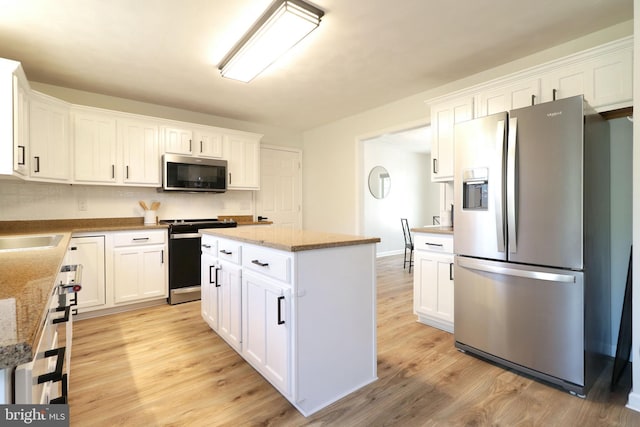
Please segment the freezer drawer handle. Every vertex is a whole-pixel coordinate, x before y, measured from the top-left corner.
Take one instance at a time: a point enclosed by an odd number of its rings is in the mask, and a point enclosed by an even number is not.
[[[61,348],[53,349],[49,350],[44,353],[44,357],[47,358],[57,356],[55,371],[48,373],[38,376],[37,383],[40,384],[51,381],[60,381],[62,378],[63,362],[64,364],[65,347],[59,347]]]
[[[501,274],[531,279],[549,281],[553,282],[574,283],[576,282],[576,277],[572,275],[560,274],[543,272],[539,271],[523,270],[513,268],[490,265],[461,258],[457,258],[457,263],[460,267],[472,269],[485,272]]]

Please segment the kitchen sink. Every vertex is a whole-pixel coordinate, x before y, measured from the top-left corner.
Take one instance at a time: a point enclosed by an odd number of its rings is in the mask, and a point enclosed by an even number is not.
[[[0,237],[0,252],[16,250],[41,249],[56,247],[61,240],[63,236],[62,234],[49,234],[45,235],[31,235],[9,236],[4,236]]]

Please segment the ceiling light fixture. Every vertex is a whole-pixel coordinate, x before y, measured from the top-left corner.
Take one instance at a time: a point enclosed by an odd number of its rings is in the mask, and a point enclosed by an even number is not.
[[[225,57],[218,67],[223,77],[246,82],[250,81],[316,28],[325,12],[300,0],[276,0],[262,16]]]

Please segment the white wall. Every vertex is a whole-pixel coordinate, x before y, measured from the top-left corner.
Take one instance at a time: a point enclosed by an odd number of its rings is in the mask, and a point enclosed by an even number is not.
[[[439,205],[438,201],[439,189],[438,185],[430,183],[430,155],[413,153],[393,147],[393,144],[363,141],[363,185],[361,189],[363,196],[364,235],[380,237],[381,241],[377,246],[378,257],[402,252],[404,247],[400,218],[407,218],[411,227],[431,224],[431,215],[438,215]],[[390,174],[391,184],[389,195],[383,199],[376,199],[369,192],[367,178],[370,171],[375,166],[384,166]]]
[[[359,214],[362,201],[359,193],[362,187],[362,164],[358,136],[370,134],[380,129],[391,128],[403,123],[424,120],[430,113],[424,101],[428,99],[483,82],[536,65],[631,35],[633,31],[633,22],[629,21],[538,53],[429,91],[422,92],[395,102],[305,132],[303,147],[304,152],[303,203],[304,218],[303,227],[313,229],[336,232],[362,234],[363,227]]]

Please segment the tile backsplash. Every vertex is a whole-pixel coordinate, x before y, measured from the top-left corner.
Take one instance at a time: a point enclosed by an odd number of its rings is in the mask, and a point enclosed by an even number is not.
[[[138,204],[138,200],[143,200],[149,205],[154,201],[160,201],[161,205],[157,212],[159,219],[192,218],[209,218],[221,215],[254,215],[254,191],[228,191],[222,194],[210,193],[199,194],[189,193],[159,192],[154,188],[114,186],[91,186],[27,182],[16,180],[0,180],[0,221],[15,220],[92,218],[106,218],[143,216],[143,210]]]

